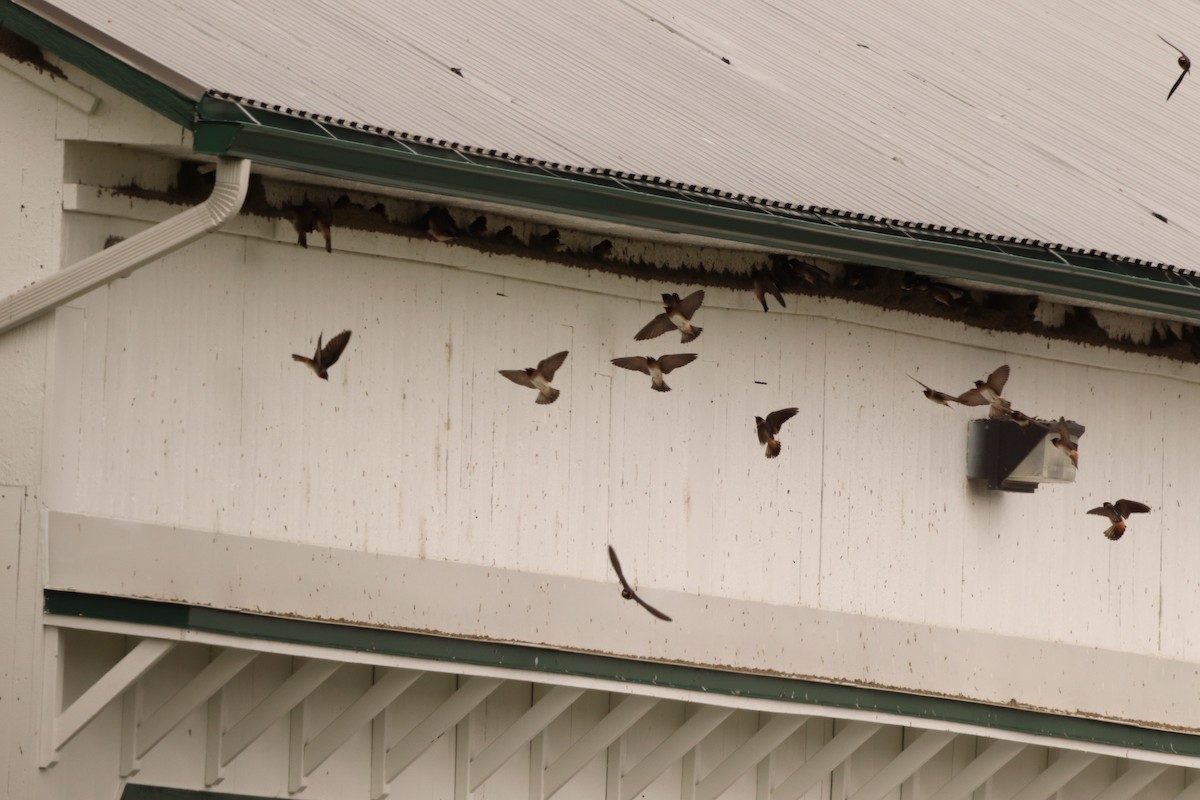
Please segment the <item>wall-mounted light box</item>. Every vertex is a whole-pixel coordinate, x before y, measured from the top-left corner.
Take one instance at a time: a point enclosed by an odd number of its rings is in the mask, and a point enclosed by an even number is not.
[[[1058,433],[1035,424],[1024,427],[1010,420],[1000,419],[980,419],[969,422],[967,465],[967,479],[985,481],[988,489],[1015,492],[1034,492],[1040,483],[1074,483],[1076,470],[1068,455],[1051,443]],[[1067,425],[1072,441],[1077,443],[1086,427],[1069,420]]]

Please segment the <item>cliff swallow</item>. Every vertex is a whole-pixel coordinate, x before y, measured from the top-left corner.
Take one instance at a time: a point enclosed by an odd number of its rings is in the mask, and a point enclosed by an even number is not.
[[[830,278],[829,273],[821,268],[795,258],[789,258],[787,262],[805,284],[811,287],[816,287],[828,285]]]
[[[622,587],[621,596],[627,600],[633,600],[655,617],[670,622],[671,618],[651,606],[639,597],[627,580],[624,575],[615,550],[609,545],[608,550],[609,559]]]
[[[902,275],[900,287],[902,291],[910,292],[913,291],[926,291],[930,285],[930,281],[928,277],[922,276],[912,272],[906,272]]]
[[[496,240],[506,245],[514,246],[520,243],[511,225],[507,225],[497,232],[495,236]]]
[[[957,398],[960,403],[969,406],[991,405],[989,416],[994,418],[1003,417],[1011,407],[1011,402],[1000,396],[1009,377],[1010,369],[1008,365],[1002,365],[990,374],[986,381],[975,381],[975,388],[963,393]]]
[[[767,458],[775,458],[781,453],[781,443],[775,438],[778,434],[783,423],[799,412],[797,407],[776,410],[768,414],[765,420],[760,417],[755,416],[757,434],[760,444],[766,445],[765,454]]]
[[[294,209],[292,220],[293,229],[297,234],[297,243],[307,249],[307,234],[318,230],[324,238],[326,252],[331,253],[332,206],[322,209],[311,202],[306,198],[302,205]]]
[[[328,369],[337,362],[348,343],[351,337],[351,331],[345,330],[322,346],[322,335],[319,335],[318,342],[314,355],[310,358],[297,354],[292,355],[293,360],[304,363],[321,379],[328,380]]]
[[[925,384],[909,374],[909,377],[923,387],[923,393],[925,397],[933,402],[949,407],[951,402],[962,402],[956,397],[934,389]]]
[[[1059,434],[1050,441],[1053,445],[1064,452],[1070,459],[1073,465],[1078,469],[1078,445],[1072,442],[1067,424],[1064,417],[1060,417],[1055,430]]]
[[[1040,427],[1049,429],[1049,426],[1044,422],[1035,418],[1030,417],[1018,410],[1009,408],[1006,416],[1021,427],[1026,428],[1035,425]]]
[[[556,372],[561,366],[568,355],[568,351],[561,351],[542,360],[536,368],[527,368],[523,370],[499,370],[500,374],[517,384],[538,390],[538,394],[535,403],[540,404],[549,404],[556,401],[561,391],[549,386]]]
[[[662,297],[665,311],[655,317],[634,336],[635,340],[644,340],[654,338],[677,328],[681,331],[681,343],[691,342],[701,334],[702,328],[691,325],[691,319],[702,304],[704,297],[704,291],[699,289],[681,300],[677,293],[663,294]]]
[[[866,267],[858,266],[851,266],[846,268],[844,275],[844,283],[847,288],[858,289],[866,287],[869,279],[869,274]]]
[[[662,392],[672,391],[662,377],[675,369],[690,363],[697,358],[697,354],[669,354],[661,356],[657,359],[650,357],[623,357],[612,359],[612,364],[623,368],[642,372],[651,376],[653,389]]]
[[[955,310],[965,310],[968,301],[968,297],[964,290],[946,284],[932,283],[928,290],[932,299],[940,305]]]
[[[609,256],[613,250],[613,242],[609,239],[604,239],[592,248],[592,254],[595,258],[603,260]]]
[[[487,230],[487,218],[483,215],[478,215],[468,228],[468,235],[478,238],[483,236]]]
[[[1126,499],[1121,499],[1114,503],[1106,502],[1102,505],[1085,513],[1105,516],[1113,523],[1104,533],[1105,538],[1115,541],[1122,537],[1126,529],[1125,519],[1134,513],[1148,513],[1151,509],[1143,503]]]
[[[1191,62],[1187,55],[1181,50],[1159,34],[1159,38],[1178,52],[1179,56],[1177,63],[1181,70],[1181,73],[1169,91],[1167,98],[1168,101],[1180,85],[1185,76],[1190,72]]]
[[[781,307],[787,307],[779,286],[769,272],[763,269],[755,268],[752,273],[754,295],[762,306],[764,312],[770,311],[766,298],[768,294],[775,298]]]
[[[452,242],[461,234],[461,230],[447,209],[439,206],[430,208],[419,221],[419,225],[431,239],[444,243]]]
[[[555,228],[536,238],[536,245],[544,249],[551,251],[557,251],[562,245],[561,238],[559,230]]]

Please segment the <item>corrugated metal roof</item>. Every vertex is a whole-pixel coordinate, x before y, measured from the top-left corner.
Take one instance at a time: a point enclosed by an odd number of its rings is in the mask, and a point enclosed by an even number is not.
[[[1164,98],[1179,69],[1159,33],[1188,49],[1190,32],[1200,35],[1200,6],[1162,0],[1039,3],[1035,0],[834,4],[749,0],[735,4],[678,0],[619,0],[575,6],[541,0],[393,5],[351,0],[336,5],[300,0],[275,7],[224,0],[135,4],[114,0],[55,0],[50,4],[200,85],[284,106],[579,166],[613,168],[764,197],[1094,248],[1197,268],[1200,158],[1191,146],[1200,102],[1200,76],[1188,78],[1169,104]]]

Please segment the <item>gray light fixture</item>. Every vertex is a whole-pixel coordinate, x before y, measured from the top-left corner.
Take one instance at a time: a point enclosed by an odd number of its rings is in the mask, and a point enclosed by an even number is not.
[[[1067,454],[1050,442],[1057,436],[1057,432],[1035,424],[1024,427],[1007,419],[981,419],[971,421],[969,425],[967,463],[967,478],[986,481],[987,489],[1016,492],[1033,492],[1041,483],[1074,483],[1077,471]],[[1069,420],[1067,425],[1072,441],[1076,443],[1085,430],[1084,426]]]

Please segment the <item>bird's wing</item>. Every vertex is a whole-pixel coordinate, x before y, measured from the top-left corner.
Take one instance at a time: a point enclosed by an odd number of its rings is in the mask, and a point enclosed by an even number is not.
[[[540,361],[537,367],[537,372],[541,374],[547,382],[553,380],[554,375],[564,362],[568,355],[569,351],[560,351]]]
[[[650,374],[647,357],[638,356],[640,357],[623,357],[611,359],[611,363],[619,367],[631,370],[642,372],[646,374]]]
[[[677,329],[665,312],[656,316],[635,335],[634,339],[639,341],[654,338],[668,332]]]
[[[704,299],[705,294],[704,290],[699,290],[678,301],[675,309],[685,317],[690,319],[700,307]]]
[[[964,405],[973,406],[989,405],[990,403],[983,395],[979,389],[971,389],[956,397],[957,401]]]
[[[517,384],[536,389],[537,387],[527,373],[523,370],[499,370],[500,374]]]
[[[927,385],[910,375],[907,376],[916,382],[925,389],[933,391],[930,386]]]
[[[634,600],[652,615],[658,618],[669,622],[673,620],[668,616],[645,602],[637,593],[630,590]]]
[[[689,353],[687,354],[671,354],[663,355],[658,358],[658,364],[663,374],[669,373],[676,368],[681,367],[694,361],[699,356]]]
[[[1146,513],[1150,511],[1149,507],[1141,502],[1124,499],[1120,499],[1114,505],[1118,513],[1123,517],[1127,517],[1133,513]]]
[[[1002,392],[1010,374],[1010,369],[1009,365],[1002,365],[989,375],[986,385],[999,396]]]
[[[1103,516],[1114,522],[1119,522],[1121,518],[1119,514],[1116,510],[1102,506],[1090,510],[1085,513]]]
[[[1184,69],[1186,70],[1182,70],[1179,76],[1171,88],[1167,97],[1168,101],[1181,84],[1184,77],[1188,74],[1188,70]]]
[[[1069,446],[1073,444],[1070,437],[1070,432],[1064,417],[1060,417],[1060,418],[1055,429],[1062,443]]]
[[[1186,56],[1181,49],[1176,46],[1167,40],[1158,33],[1158,38],[1166,43],[1174,49],[1175,49],[1179,52],[1181,56]]]
[[[783,423],[791,418],[798,413],[798,408],[793,407],[777,410],[772,412],[767,416],[765,421],[772,433],[778,433]]]
[[[320,354],[321,365],[326,368],[333,365],[338,360],[348,343],[351,337],[351,331],[345,330],[340,333],[324,344]]]
[[[608,549],[609,559],[616,575],[623,588],[632,594],[633,591],[625,577],[616,553],[613,547],[609,544]]]

